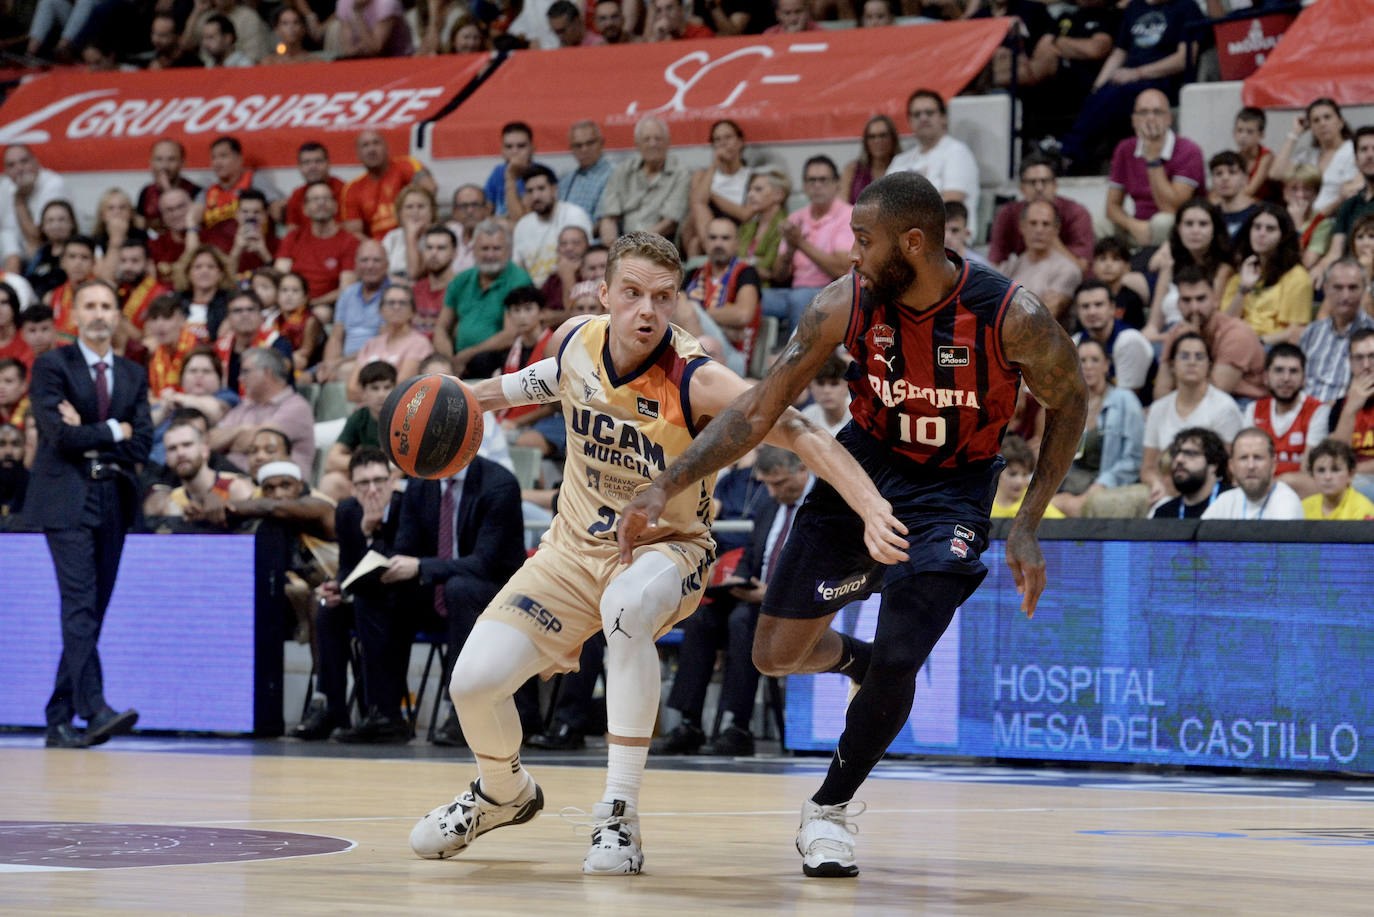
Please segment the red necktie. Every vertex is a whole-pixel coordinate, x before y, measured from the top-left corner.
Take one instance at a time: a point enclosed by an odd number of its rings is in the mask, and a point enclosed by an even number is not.
[[[99,420],[103,422],[109,419],[110,395],[108,382],[106,375],[107,363],[101,361],[94,364],[95,375],[94,379]]]
[[[440,506],[440,516],[438,528],[438,558],[442,560],[452,559],[454,555],[454,522],[456,511],[454,497],[455,482],[451,479],[441,482],[442,496]],[[440,617],[447,617],[448,613],[445,598],[445,585],[441,583],[435,586],[434,599],[435,610]]]
[[[789,533],[796,507],[795,503],[786,506],[782,525],[768,559],[768,565],[763,572],[765,584],[771,578],[782,549]]]

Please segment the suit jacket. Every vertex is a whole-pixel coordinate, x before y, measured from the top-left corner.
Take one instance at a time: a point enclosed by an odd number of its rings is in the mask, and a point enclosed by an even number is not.
[[[359,501],[351,496],[337,505],[335,515],[335,529],[339,552],[339,569],[338,578],[340,582],[347,578],[368,550],[375,550],[388,556],[393,554],[393,546],[399,525],[402,494],[392,493],[389,510],[383,520],[374,531],[371,539],[363,535],[361,528],[363,509]]]
[[[762,579],[762,570],[766,557],[767,537],[780,508],[778,503],[765,493],[753,517],[753,527],[751,540],[735,570],[735,575],[747,579],[752,577]]]
[[[100,462],[115,464],[129,474],[125,506],[126,524],[131,523],[137,510],[136,466],[148,460],[153,438],[146,371],[120,356],[112,356],[114,380],[108,419],[132,424],[132,436],[116,443],[107,423],[99,420],[94,380],[77,344],[71,344],[43,354],[34,362],[30,387],[31,407],[40,435],[25,503],[25,519],[32,526],[54,530],[78,525],[90,482],[88,452],[95,452]],[[74,427],[63,422],[57,405],[65,399],[80,413],[82,424]]]
[[[419,557],[420,585],[430,585],[444,582],[453,576],[463,574],[502,584],[523,564],[525,557],[520,489],[514,475],[498,464],[479,456],[468,466],[459,508],[456,532],[459,557],[442,561],[438,556],[438,527],[442,492],[440,480],[411,480],[402,499],[399,527],[395,543],[395,554]]]

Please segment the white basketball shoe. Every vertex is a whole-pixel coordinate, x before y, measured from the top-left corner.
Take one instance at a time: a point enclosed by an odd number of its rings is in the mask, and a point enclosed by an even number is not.
[[[500,827],[522,824],[534,818],[544,805],[542,789],[531,779],[524,790],[513,802],[501,805],[482,794],[478,781],[474,780],[467,791],[455,798],[454,802],[434,808],[416,824],[410,835],[410,847],[420,858],[441,859],[451,857],[465,849],[476,837]]]
[[[855,836],[858,827],[850,820],[863,812],[866,807],[864,803],[851,802],[832,806],[822,806],[807,798],[802,807],[800,824],[796,838],[796,848],[803,858],[803,874],[809,877],[853,877],[859,874],[854,855]]]
[[[593,806],[591,844],[583,864],[583,873],[591,875],[632,875],[640,873],[643,863],[642,841],[637,810],[622,799],[611,802],[598,802]]]

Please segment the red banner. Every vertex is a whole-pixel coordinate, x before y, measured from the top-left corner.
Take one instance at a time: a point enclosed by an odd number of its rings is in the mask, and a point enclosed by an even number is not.
[[[294,166],[297,147],[309,139],[324,143],[336,163],[357,163],[353,142],[359,130],[382,130],[396,154],[409,151],[411,125],[438,110],[481,69],[488,55],[455,56],[335,62],[233,69],[183,69],[130,73],[90,73],[62,70],[38,77],[16,88],[0,108],[0,146],[15,143],[30,145],[44,166],[60,172],[138,170],[147,168],[150,145],[163,136],[184,143],[190,168],[208,168],[210,142],[227,133],[241,140],[249,164],[260,167]]]
[[[1374,103],[1374,44],[1371,40],[1370,0],[1320,0],[1305,8],[1258,70],[1245,81],[1243,99],[1245,104],[1262,107],[1302,108],[1317,98],[1328,97],[1343,105]]]
[[[1251,18],[1217,23],[1214,27],[1215,41],[1218,53],[1220,74],[1224,81],[1244,80],[1260,67],[1277,46],[1280,38],[1296,18],[1294,14],[1270,14]]]
[[[570,125],[589,118],[601,123],[610,149],[632,148],[634,124],[646,114],[657,114],[672,126],[675,142],[705,142],[710,124],[724,117],[738,121],[751,143],[857,137],[867,118],[883,112],[906,124],[905,102],[912,89],[928,86],[948,98],[962,90],[983,68],[1006,35],[1012,19],[983,19],[949,23],[672,42],[515,52],[455,113],[436,123],[432,143],[435,158],[499,154],[500,126],[516,118],[532,125],[538,149],[565,150]]]

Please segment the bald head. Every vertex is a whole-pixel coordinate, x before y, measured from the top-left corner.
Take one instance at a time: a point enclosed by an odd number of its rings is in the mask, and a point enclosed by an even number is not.
[[[1172,116],[1169,100],[1163,92],[1153,89],[1143,91],[1137,96],[1134,107],[1133,116],[1137,125],[1137,132],[1142,123],[1162,123],[1166,128],[1171,124]]]
[[[356,140],[356,149],[360,163],[366,168],[373,171],[385,168],[389,160],[389,153],[386,142],[382,135],[374,130],[360,132]]]

